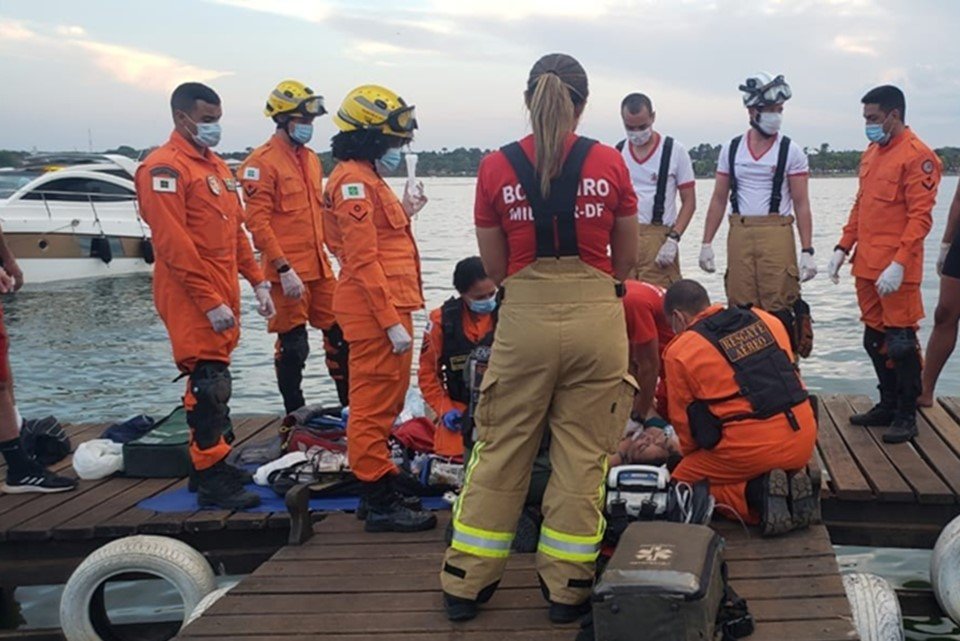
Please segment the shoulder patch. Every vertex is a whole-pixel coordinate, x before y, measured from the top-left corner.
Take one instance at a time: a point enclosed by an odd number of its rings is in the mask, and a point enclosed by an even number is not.
[[[350,207],[348,212],[350,216],[359,222],[363,220],[368,215],[369,211],[368,207],[361,203],[355,203]]]
[[[150,176],[165,176],[173,178],[178,178],[180,174],[178,171],[171,167],[166,165],[160,165],[150,169]]]
[[[167,177],[162,175],[152,176],[152,187],[154,192],[169,193],[175,193],[177,190],[177,177]]]
[[[243,180],[247,180],[258,181],[260,177],[260,171],[258,167],[245,167],[243,174]]]
[[[927,174],[932,174],[935,166],[933,160],[928,158],[922,162],[921,167],[922,171]]]
[[[348,184],[344,184],[341,188],[343,199],[366,199],[364,183],[350,183]]]

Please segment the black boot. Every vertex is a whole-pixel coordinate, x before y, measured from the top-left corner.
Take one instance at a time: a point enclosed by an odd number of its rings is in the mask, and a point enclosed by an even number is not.
[[[445,612],[448,620],[456,622],[461,622],[474,619],[478,613],[478,602],[475,600],[465,599],[445,593],[443,595]]]
[[[349,405],[349,373],[348,369],[349,355],[349,345],[345,339],[342,330],[338,324],[334,324],[330,329],[323,331],[325,358],[328,371],[335,384],[340,404],[345,407]]]
[[[882,438],[885,443],[896,444],[906,442],[917,436],[918,432],[917,424],[915,415],[910,417],[897,417],[893,422],[889,429],[884,433]]]
[[[920,348],[915,331],[911,328],[887,328],[887,341],[888,351],[894,364],[896,403],[895,417],[891,427],[883,436],[884,443],[902,443],[908,441],[917,435],[917,399],[922,389],[921,375],[922,367]]]
[[[243,469],[237,467],[230,464],[226,464],[226,471],[231,475],[236,478],[241,485],[246,485],[253,482],[253,477],[251,473]],[[196,469],[191,468],[188,480],[188,491],[191,493],[197,493],[199,481]]]
[[[880,402],[868,411],[850,416],[851,425],[866,426],[890,426],[894,420],[897,401],[897,377],[895,371],[889,364],[889,357],[887,351],[885,333],[871,328],[867,327],[864,334],[864,347],[870,357],[879,382],[878,388],[880,395]]]
[[[815,483],[811,477],[805,471],[801,470],[789,475],[790,491],[790,511],[794,529],[805,529],[812,524],[821,522],[820,495],[820,487],[819,482]]]
[[[245,490],[235,469],[224,461],[220,461],[210,468],[198,471],[196,475],[198,488],[197,495],[198,504],[202,507],[216,507],[228,510],[238,510],[256,507],[261,501],[258,495]]]
[[[579,604],[573,605],[550,602],[548,615],[551,622],[557,624],[562,624],[571,623],[580,619],[590,611],[592,606],[589,600]]]
[[[286,413],[289,414],[305,405],[305,400],[301,388],[304,368],[309,352],[309,345],[307,331],[303,324],[287,332],[278,334],[275,366],[278,388],[282,396]]]
[[[759,511],[761,516],[761,536],[774,536],[786,533],[794,528],[794,522],[789,508],[788,501],[790,494],[790,484],[786,473],[781,469],[775,469],[768,473],[752,480],[747,485],[747,500],[750,507]]]
[[[401,497],[394,489],[391,474],[371,483],[364,483],[363,492],[367,500],[367,507],[368,511],[365,521],[365,531],[370,532],[415,532],[429,530],[435,528],[437,521],[435,515],[419,510],[415,510],[406,506]]]
[[[402,504],[412,510],[419,511],[423,510],[422,502],[419,496],[401,496],[401,500]],[[358,520],[366,520],[369,511],[366,496],[360,496],[357,508],[355,515]],[[450,524],[452,527],[452,522]]]

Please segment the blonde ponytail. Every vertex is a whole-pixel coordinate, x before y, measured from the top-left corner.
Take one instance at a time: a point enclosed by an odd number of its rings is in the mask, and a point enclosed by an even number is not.
[[[544,198],[549,197],[551,181],[561,173],[564,156],[564,149],[567,136],[575,129],[576,123],[575,107],[569,89],[560,77],[554,73],[544,73],[536,79],[536,83],[529,101],[529,106],[536,153],[536,168],[540,181],[540,190]]]

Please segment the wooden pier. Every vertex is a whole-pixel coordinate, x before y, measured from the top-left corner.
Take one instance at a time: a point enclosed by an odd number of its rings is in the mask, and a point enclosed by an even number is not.
[[[399,552],[382,537],[356,537],[352,519],[337,514],[316,525],[317,535],[303,548],[286,547],[292,521],[287,513],[253,513],[207,510],[178,513],[158,513],[136,507],[140,501],[186,484],[186,479],[130,479],[123,477],[81,482],[77,491],[51,495],[0,495],[0,592],[19,586],[63,583],[87,554],[112,539],[134,534],[158,534],[180,538],[204,553],[218,572],[241,574],[253,572],[211,615],[185,632],[191,637],[224,634],[208,622],[239,624],[247,610],[233,603],[254,606],[254,592],[264,589],[265,615],[283,613],[284,603],[298,603],[334,631],[328,639],[345,639],[350,622],[370,620],[370,625],[385,625],[386,619],[399,617],[413,639],[425,621],[440,621],[441,638],[449,638],[451,628],[443,622],[436,597],[436,557],[443,549],[434,538],[404,542]],[[865,396],[824,396],[819,399],[820,430],[815,462],[823,471],[822,499],[825,527],[783,540],[787,556],[777,559],[778,545],[754,538],[740,540],[735,531],[729,533],[736,568],[746,568],[741,589],[768,630],[825,629],[822,639],[845,638],[833,618],[811,619],[844,601],[829,544],[931,548],[943,526],[960,514],[960,397],[941,398],[935,407],[921,411],[919,436],[909,444],[889,445],[881,442],[882,429],[850,426],[848,416],[871,405]],[[497,626],[521,619],[541,622],[513,639],[553,639],[558,632],[546,623],[529,559],[519,556],[511,562],[505,594],[482,619],[495,627],[455,635],[459,640],[492,639]],[[276,435],[277,417],[247,416],[234,421],[239,443]],[[360,589],[370,582],[390,597],[373,609],[383,615],[371,617],[360,602],[378,598]],[[98,437],[106,425],[68,426],[74,444]],[[299,554],[311,573],[334,581],[312,581],[288,562]],[[791,580],[778,587],[759,575],[772,567]],[[68,459],[53,468],[62,474],[73,475]],[[382,548],[397,562],[380,562],[375,554]],[[354,569],[365,573],[359,584],[348,577]],[[327,558],[325,539],[340,558]],[[284,577],[268,574],[286,566],[291,570]],[[403,603],[415,603],[418,615],[408,613]],[[253,638],[277,636],[246,631]],[[341,602],[343,610],[327,609],[330,604]],[[303,589],[309,598],[290,598]],[[301,638],[315,638],[308,626]],[[368,555],[367,561],[353,557],[361,552]],[[341,592],[324,592],[333,584]],[[784,631],[779,638],[795,638]]]

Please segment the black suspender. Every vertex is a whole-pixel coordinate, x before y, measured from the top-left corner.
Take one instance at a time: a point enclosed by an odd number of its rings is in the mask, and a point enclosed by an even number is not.
[[[527,201],[533,212],[538,257],[580,256],[575,223],[576,201],[582,168],[587,155],[596,141],[591,139],[579,137],[571,149],[558,176],[552,180],[550,194],[545,201],[542,196],[536,170],[518,142],[511,143],[501,149],[514,171],[524,191]]]
[[[652,218],[652,223],[656,225],[662,225],[665,206],[666,189],[669,172],[673,146],[673,138],[668,136],[664,139],[654,200]]]
[[[782,197],[782,188],[791,141],[790,137],[782,136],[778,152],[778,158],[773,181],[769,210],[770,214],[779,214]],[[740,214],[738,198],[738,184],[735,171],[736,157],[739,145],[743,136],[734,137],[730,144],[728,157],[730,188],[730,196],[732,214]]]

